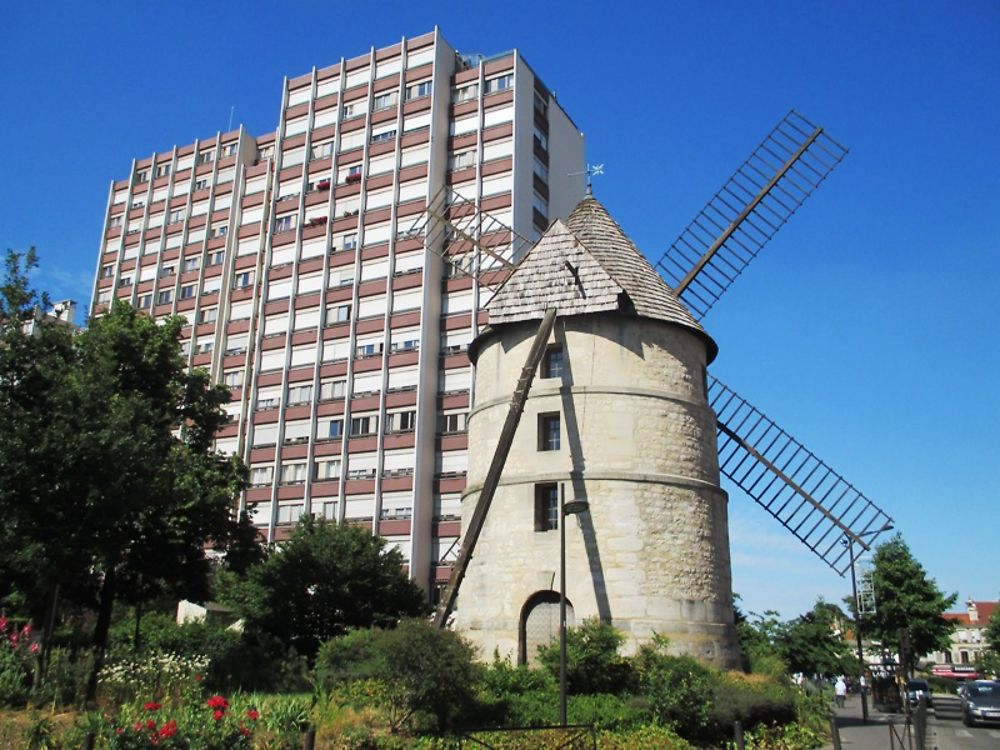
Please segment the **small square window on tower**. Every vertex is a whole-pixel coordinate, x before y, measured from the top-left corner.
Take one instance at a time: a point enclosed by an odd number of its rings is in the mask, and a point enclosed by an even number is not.
[[[554,483],[535,484],[535,531],[546,531],[558,529],[558,485]]]
[[[560,417],[559,413],[547,413],[545,414],[540,414],[538,420],[538,451],[556,451],[560,449]]]
[[[541,378],[561,378],[563,373],[564,365],[564,351],[562,345],[556,344],[547,347],[543,358]]]

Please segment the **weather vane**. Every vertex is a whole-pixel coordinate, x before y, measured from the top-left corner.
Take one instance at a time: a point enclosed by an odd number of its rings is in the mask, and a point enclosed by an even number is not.
[[[592,165],[588,164],[586,168],[583,172],[571,173],[567,176],[575,176],[586,175],[586,195],[592,195],[592,178],[595,176],[602,176],[604,173],[604,163]]]

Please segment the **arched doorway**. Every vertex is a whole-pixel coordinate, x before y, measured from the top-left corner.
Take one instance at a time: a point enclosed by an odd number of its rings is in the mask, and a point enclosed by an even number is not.
[[[533,664],[537,658],[537,650],[539,646],[548,645],[558,640],[559,632],[559,593],[551,590],[544,590],[532,594],[526,601],[522,608],[519,624],[519,645],[518,664]],[[571,627],[574,622],[573,604],[567,599],[567,627]]]

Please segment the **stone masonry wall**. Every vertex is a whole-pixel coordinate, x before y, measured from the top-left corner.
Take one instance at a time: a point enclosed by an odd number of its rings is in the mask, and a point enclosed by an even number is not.
[[[455,624],[489,658],[495,649],[514,657],[518,652],[519,624],[524,604],[533,593],[558,589],[559,532],[535,530],[535,484],[565,481],[566,499],[587,498],[590,512],[567,520],[567,593],[577,620],[597,615],[625,633],[629,652],[658,633],[670,638],[672,651],[688,653],[721,666],[734,666],[738,658],[733,624],[726,496],[719,486],[714,415],[707,405],[704,391],[705,341],[685,328],[652,320],[603,313],[558,319],[551,341],[564,346],[566,366],[562,379],[536,379],[487,520],[459,595]],[[516,383],[536,329],[533,323],[504,326],[482,340],[476,367],[476,403],[469,420],[469,474],[463,509],[464,524],[471,517]],[[562,443],[558,451],[538,451],[539,414],[560,413]]]

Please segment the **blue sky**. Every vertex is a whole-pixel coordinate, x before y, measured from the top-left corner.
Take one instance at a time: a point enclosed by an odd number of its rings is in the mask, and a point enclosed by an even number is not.
[[[852,150],[844,162],[703,321],[721,348],[713,372],[783,426],[892,515],[914,553],[943,588],[964,600],[1000,598],[1000,566],[992,563],[1000,534],[997,370],[1000,366],[1000,137],[1000,3],[981,0],[960,2],[494,3],[361,4],[349,13],[344,3],[15,3],[5,9],[0,78],[0,248],[36,246],[43,262],[36,283],[56,297],[89,298],[109,181],[126,176],[131,160],[225,130],[231,112],[255,134],[277,126],[281,80],[434,28],[461,51],[491,53],[518,47],[585,133],[589,160],[607,165],[594,192],[654,262],[777,120],[793,106]],[[849,587],[737,490],[731,490],[730,507],[734,586],[747,610],[777,609],[789,618],[808,609],[819,595],[838,601]]]

